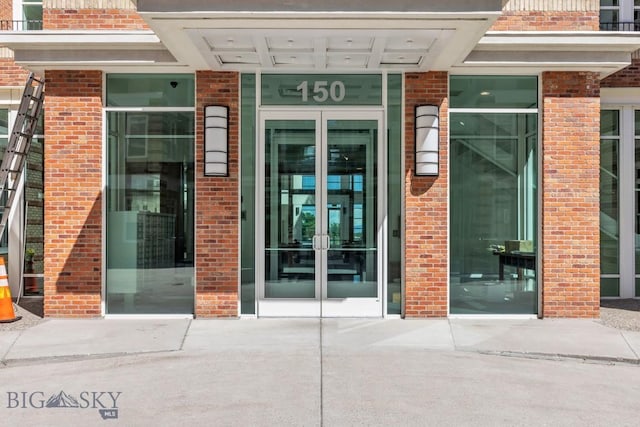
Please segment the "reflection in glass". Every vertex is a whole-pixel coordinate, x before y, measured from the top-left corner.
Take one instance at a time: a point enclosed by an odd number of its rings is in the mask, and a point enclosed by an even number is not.
[[[265,298],[315,298],[316,257],[314,247],[316,231],[316,182],[315,178],[316,140],[315,120],[290,121],[268,120],[265,125]]]
[[[452,113],[450,145],[451,166],[450,213],[451,246],[450,263],[450,313],[455,314],[532,314],[537,312],[536,250],[537,241],[537,115],[510,113]]]
[[[337,120],[327,122],[327,135],[326,158],[322,159],[326,170],[325,188],[327,196],[326,205],[319,206],[320,190],[318,185],[321,174],[316,167],[318,153],[316,122],[312,120],[266,120],[265,128],[265,298],[316,298],[316,279],[327,285],[327,298],[357,298],[377,296],[377,182],[377,121]],[[326,254],[326,277],[317,277],[320,264]]]
[[[241,132],[241,203],[241,306],[241,314],[256,314],[255,291],[255,266],[256,262],[255,251],[255,236],[256,216],[255,212],[256,160],[255,128],[256,116],[255,102],[256,79],[255,74],[242,74],[241,79]]]
[[[388,181],[387,202],[388,216],[387,257],[388,261],[387,272],[387,314],[401,314],[402,295],[401,290],[402,242],[401,237],[403,185],[404,179],[402,171],[402,75],[390,74],[388,80],[387,126],[388,130]]]
[[[601,115],[600,166],[600,273],[605,277],[601,277],[601,296],[619,296],[619,290],[619,199],[619,110],[602,110]]]
[[[142,314],[168,313],[191,314],[194,308],[194,153],[194,112],[107,112],[108,143],[108,181],[106,197],[107,211],[107,313]]]
[[[377,121],[362,121],[332,120],[328,122],[327,216],[328,233],[330,242],[327,254],[327,298],[360,298],[377,296],[377,241],[376,237],[377,209],[376,199],[377,187]]]

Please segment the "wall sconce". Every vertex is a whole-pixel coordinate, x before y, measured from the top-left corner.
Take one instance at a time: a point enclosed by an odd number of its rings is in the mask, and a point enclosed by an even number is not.
[[[205,145],[204,156],[204,176],[228,176],[228,107],[224,106],[205,106],[205,130],[204,141]]]
[[[437,176],[439,173],[439,110],[438,106],[432,105],[423,105],[415,107],[415,161],[414,174],[418,176]]]

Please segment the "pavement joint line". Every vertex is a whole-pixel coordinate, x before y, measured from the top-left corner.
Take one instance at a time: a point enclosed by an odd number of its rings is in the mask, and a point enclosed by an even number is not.
[[[8,348],[4,354],[0,358],[0,364],[5,365],[6,358],[9,353],[12,349],[18,340],[24,332],[24,330],[20,330],[13,342],[8,346]]]
[[[621,331],[619,332],[622,337],[624,341],[627,345],[631,351],[636,357],[636,358],[640,360],[640,357],[633,347],[629,342],[625,334],[624,335],[624,331]]]
[[[182,350],[185,342],[187,338],[189,331],[193,321],[193,319],[190,319],[186,328],[179,347],[179,350]]]
[[[85,354],[51,356],[47,356],[27,358],[3,359],[0,363],[2,366],[7,368],[21,366],[25,366],[42,364],[57,363],[73,362],[93,360],[108,359],[123,357],[160,354],[169,353],[177,353],[183,351],[180,349],[171,349],[169,350],[160,350],[129,352],[124,352]]]
[[[456,342],[455,335],[453,332],[453,327],[450,317],[449,319],[448,317],[447,322],[449,326],[449,332],[453,346],[453,348],[454,350],[458,350],[458,347]]]
[[[596,362],[610,364],[625,364],[629,365],[640,366],[640,359],[636,358],[631,358],[608,356],[579,355],[575,354],[550,353],[534,352],[503,351],[481,350],[464,350],[462,351],[474,352],[485,355],[489,355],[507,357],[513,357],[533,359],[562,361],[569,360],[588,362]]]

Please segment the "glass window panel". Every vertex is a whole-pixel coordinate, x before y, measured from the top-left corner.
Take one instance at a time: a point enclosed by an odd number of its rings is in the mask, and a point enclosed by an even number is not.
[[[402,169],[402,142],[401,138],[402,118],[402,76],[397,74],[389,74],[388,79],[387,121],[388,131],[388,187],[387,191],[388,203],[388,270],[387,314],[401,314],[401,297],[402,245],[401,238],[403,182],[404,177]],[[362,182],[354,182],[354,189],[362,191]],[[362,226],[359,224],[359,231],[362,232]]]
[[[602,110],[601,115],[600,128],[601,136],[619,136],[619,110]]]
[[[619,290],[619,278],[601,278],[600,283],[601,297],[617,297],[620,295]]]
[[[24,271],[25,275],[24,284],[24,295],[43,295],[43,281],[42,276],[44,272],[44,201],[43,197],[44,191],[44,155],[44,137],[33,137],[27,159],[25,193],[26,229],[25,233],[26,239],[26,246]]]
[[[106,197],[107,213],[107,263],[106,286],[107,314],[123,314],[194,313],[194,112],[107,112],[108,154],[108,180]]]
[[[337,176],[339,185],[334,188],[329,184],[327,190],[328,230],[324,231],[330,235],[330,244],[327,253],[328,282],[327,287],[327,298],[371,298],[377,296],[377,273],[378,269],[377,256],[377,180],[378,176],[377,149],[378,130],[376,121],[362,120],[331,120],[327,123],[328,171],[328,178]],[[354,189],[352,183],[356,180],[363,183],[359,192]]]
[[[533,76],[450,76],[450,98],[451,108],[537,108],[537,78]]]
[[[265,255],[265,286],[264,290],[266,298],[314,298],[316,266],[313,240],[317,232],[318,207],[315,195],[315,180],[302,184],[303,177],[315,176],[316,124],[314,120],[266,120],[265,125],[265,191],[264,195],[265,207]],[[313,188],[308,187],[313,181]]]
[[[255,314],[255,195],[256,148],[255,139],[256,111],[256,78],[254,74],[241,74],[241,81],[241,170],[242,174],[241,179],[241,314]]]
[[[8,109],[0,109],[0,136],[5,138],[8,137],[9,133],[8,113]]]
[[[613,31],[618,29],[619,15],[619,11],[615,10],[604,10],[600,9],[600,21],[601,29],[609,31]]]
[[[618,140],[614,139],[601,139],[600,192],[600,268],[602,274],[619,274],[619,199],[618,176]]]
[[[193,74],[109,74],[106,81],[107,89],[107,106],[115,107],[124,106],[153,107],[193,107],[195,103],[195,82]]]
[[[600,0],[600,6],[603,7],[609,7],[613,6],[618,7],[619,5],[619,0]]]
[[[537,240],[537,114],[504,113],[500,114],[460,113],[451,112],[451,126],[450,149],[451,166],[450,211],[451,244],[450,253],[450,310],[452,314],[531,314],[537,312],[536,250]]]
[[[318,105],[322,106],[339,105],[382,105],[382,86],[381,75],[376,74],[262,74],[262,105]]]

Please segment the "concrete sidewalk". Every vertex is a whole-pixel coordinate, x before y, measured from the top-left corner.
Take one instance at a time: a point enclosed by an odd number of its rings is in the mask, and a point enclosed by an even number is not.
[[[50,319],[23,331],[0,331],[0,362],[6,364],[27,363],[50,358],[75,358],[162,352],[221,352],[240,349],[256,352],[310,351],[315,354],[330,354],[335,351],[350,352],[389,353],[408,349],[451,352],[473,352],[547,358],[563,357],[625,363],[640,364],[640,332],[625,331],[604,326],[594,320],[553,319],[549,320],[469,319],[456,318],[428,320],[316,319],[248,319],[244,320],[130,319]]]

